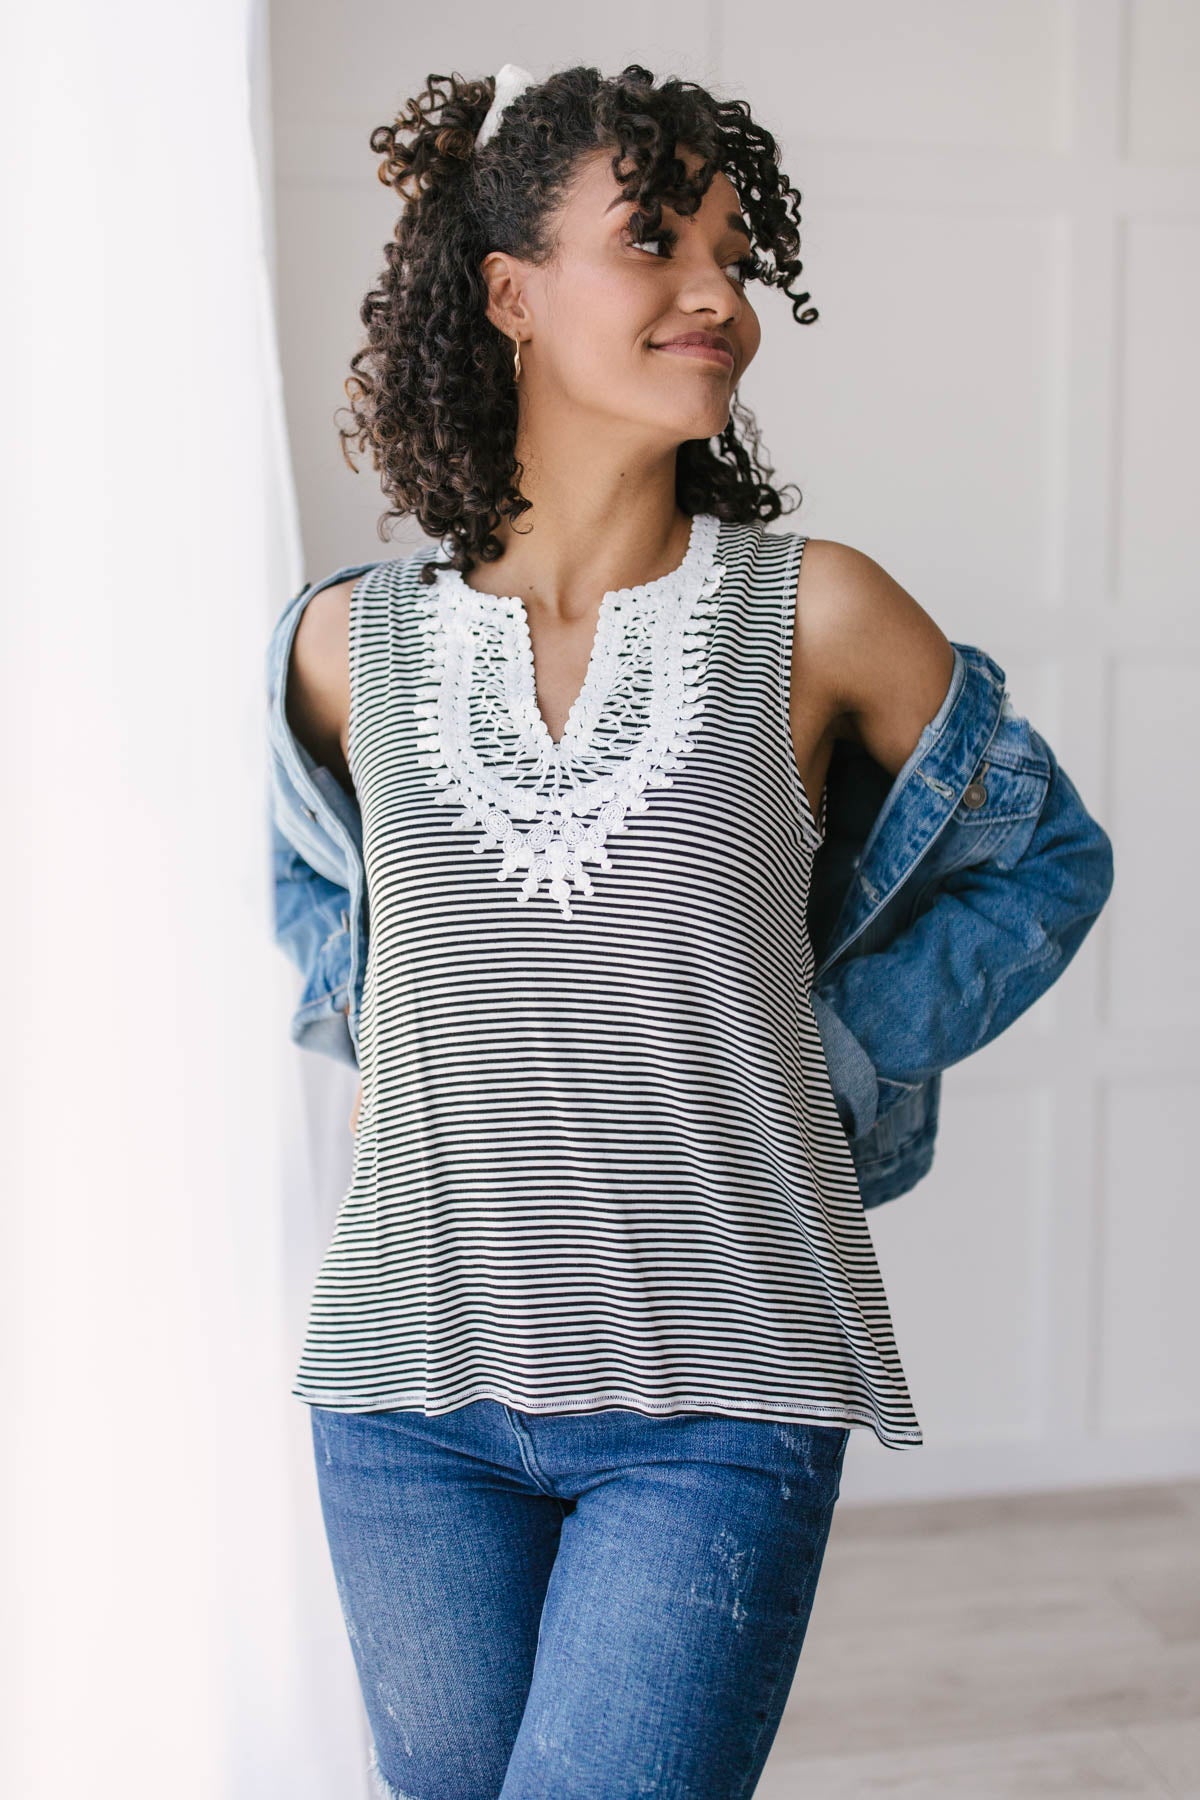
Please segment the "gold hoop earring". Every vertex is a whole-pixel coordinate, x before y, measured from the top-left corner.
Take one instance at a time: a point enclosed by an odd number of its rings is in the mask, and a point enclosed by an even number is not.
[[[519,380],[521,372],[521,364],[520,339],[515,339],[516,347],[514,359],[514,380]]]

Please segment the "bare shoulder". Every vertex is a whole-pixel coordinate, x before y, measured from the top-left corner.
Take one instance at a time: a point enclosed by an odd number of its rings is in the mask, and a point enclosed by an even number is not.
[[[351,792],[352,783],[346,758],[350,692],[349,645],[350,599],[355,577],[322,589],[305,604],[292,641],[285,696],[288,723],[318,763],[330,768]]]
[[[911,752],[925,724],[934,716],[947,693],[954,667],[954,650],[949,640],[918,600],[868,554],[836,540],[808,539],[803,548],[797,585],[792,671],[793,727],[805,733],[855,739],[887,770],[895,774]]]

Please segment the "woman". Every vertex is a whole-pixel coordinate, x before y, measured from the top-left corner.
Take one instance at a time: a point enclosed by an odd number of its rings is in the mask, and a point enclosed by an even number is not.
[[[371,141],[404,203],[350,384],[354,441],[371,452],[395,517],[413,515],[441,549],[376,564],[358,578],[319,585],[302,610],[288,663],[287,715],[298,738],[360,808],[371,930],[359,1033],[354,1171],[317,1281],[295,1394],[309,1404],[328,1541],[372,1731],[376,1791],[420,1800],[750,1795],[770,1750],[804,1638],[852,1427],[898,1449],[922,1443],[809,999],[813,962],[804,912],[834,740],[851,738],[895,772],[947,695],[955,653],[930,616],[870,558],[842,545],[764,529],[783,512],[735,392],[761,341],[754,286],[782,287],[800,323],[797,194],[747,107],[630,65],[615,80],[575,67],[537,84],[510,64],[495,82],[437,78]]]

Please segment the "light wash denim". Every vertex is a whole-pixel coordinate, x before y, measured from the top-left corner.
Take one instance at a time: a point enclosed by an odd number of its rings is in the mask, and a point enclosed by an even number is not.
[[[339,1594],[371,1730],[370,1776],[375,1793],[389,1800],[743,1800],[755,1791],[796,1672],[837,1498],[849,1430],[842,1426],[736,1419],[698,1411],[659,1418],[619,1407],[583,1414],[531,1414],[485,1399],[433,1418],[409,1409],[357,1413],[310,1407],[322,1511]]]
[[[909,1191],[932,1167],[942,1072],[992,1041],[1054,984],[1066,969],[1109,898],[1113,879],[1113,846],[1044,737],[1011,704],[1003,668],[980,647],[953,642],[954,669],[946,696],[894,777],[858,744],[837,739],[826,781],[826,837],[814,859],[807,916],[815,960],[811,998],[837,1106],[849,1143],[865,1208]],[[269,825],[272,844],[276,940],[304,974],[303,987],[290,1027],[294,1042],[355,1064],[369,931],[360,809],[330,770],[318,765],[288,725],[284,694],[291,644],[304,606],[321,589],[379,565],[368,563],[340,568],[290,599],[270,636],[266,657],[271,778]]]

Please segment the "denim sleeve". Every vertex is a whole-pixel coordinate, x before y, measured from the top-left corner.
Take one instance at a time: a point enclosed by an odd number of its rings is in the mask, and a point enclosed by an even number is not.
[[[1087,811],[1075,786],[1044,739],[1032,734],[1051,768],[1044,803],[1017,858],[997,853],[969,866],[949,869],[936,883],[924,910],[884,948],[845,960],[827,971],[813,990],[813,1005],[843,1073],[855,1078],[848,1099],[860,1125],[874,1118],[877,1097],[866,1093],[869,1066],[880,1083],[918,1084],[988,1044],[1030,1007],[1064,971],[1108,899],[1113,879],[1113,852],[1110,837]]]
[[[286,837],[273,817],[270,821],[275,939],[304,977],[297,1008],[291,1021],[290,1036],[295,1043],[347,1063],[358,1064],[346,1014],[350,998],[350,892],[314,870]]]

